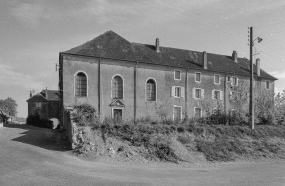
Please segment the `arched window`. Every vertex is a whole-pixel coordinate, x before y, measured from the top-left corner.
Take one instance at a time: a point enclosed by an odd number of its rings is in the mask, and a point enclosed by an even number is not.
[[[146,100],[149,101],[156,101],[156,85],[154,80],[153,79],[149,79],[147,82],[146,87]]]
[[[112,98],[115,99],[123,99],[123,81],[122,77],[118,76],[115,76],[112,80]]]
[[[87,78],[85,74],[81,72],[80,72],[76,75],[75,90],[75,95],[78,96],[87,96]]]

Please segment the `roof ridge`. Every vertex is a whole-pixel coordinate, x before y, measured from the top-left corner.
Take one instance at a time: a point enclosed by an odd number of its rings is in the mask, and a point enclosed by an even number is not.
[[[158,46],[162,48],[166,48],[180,50],[195,52],[203,53],[205,51],[190,50],[192,49],[177,48],[172,47]],[[206,50],[207,55],[208,54],[223,56],[230,56],[232,55],[220,54],[208,52]],[[147,45],[154,46],[155,48],[155,45],[149,44],[139,43],[135,42],[131,42],[131,44]],[[245,59],[249,60],[245,57],[238,57],[238,59]]]

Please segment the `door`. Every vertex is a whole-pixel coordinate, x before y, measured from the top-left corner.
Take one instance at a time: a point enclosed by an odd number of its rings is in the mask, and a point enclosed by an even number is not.
[[[113,109],[113,118],[116,120],[122,120],[122,109]]]

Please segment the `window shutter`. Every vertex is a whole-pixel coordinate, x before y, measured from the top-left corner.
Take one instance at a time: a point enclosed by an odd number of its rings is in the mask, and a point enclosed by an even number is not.
[[[184,98],[185,96],[185,88],[183,87],[181,87],[181,97]]]
[[[175,86],[172,86],[171,89],[171,97],[174,97],[175,93]]]
[[[224,92],[222,91],[220,91],[220,100],[223,100],[224,96]]]
[[[195,92],[195,88],[192,88],[192,97],[195,98],[196,98]]]
[[[204,89],[201,89],[201,98],[204,99]]]
[[[212,90],[212,99],[214,99],[214,91],[216,90]]]
[[[238,78],[236,78],[236,86],[238,86]]]

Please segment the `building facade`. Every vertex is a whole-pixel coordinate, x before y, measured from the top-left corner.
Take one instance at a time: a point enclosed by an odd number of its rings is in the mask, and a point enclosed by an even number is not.
[[[202,108],[202,101],[207,97],[214,100],[217,99],[221,101],[225,110],[231,110],[230,98],[233,93],[233,88],[240,85],[243,82],[249,83],[249,60],[245,58],[238,58],[235,50],[230,56],[165,47],[160,47],[158,38],[154,45],[149,45],[129,42],[112,31],[109,31],[82,45],[65,52],[61,52],[59,56],[59,83],[61,99],[61,104],[62,121],[64,124],[65,116],[65,111],[75,105],[83,103],[88,103],[94,106],[97,110],[101,118],[111,117],[114,118],[121,118],[125,120],[143,118],[148,117],[154,119],[159,119],[163,117],[180,120],[186,117],[201,117],[205,112]],[[274,84],[275,78],[260,69],[260,61],[258,60],[254,66],[255,70],[254,74],[256,89],[264,90],[271,94],[274,93]]]
[[[41,119],[48,119],[55,118],[59,119],[59,95],[57,90],[49,90],[45,89],[47,90],[43,90],[39,93],[35,94],[32,92],[30,92],[30,98],[27,100],[28,104],[28,116],[39,115]]]

